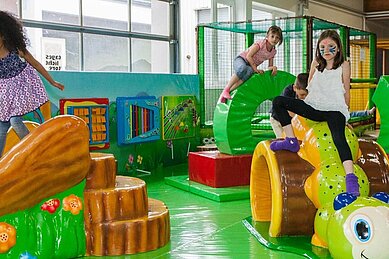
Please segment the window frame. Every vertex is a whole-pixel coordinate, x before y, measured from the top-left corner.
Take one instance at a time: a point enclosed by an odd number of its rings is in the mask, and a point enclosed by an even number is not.
[[[18,0],[18,12],[24,27],[44,29],[68,32],[80,33],[80,71],[85,71],[84,54],[83,34],[93,34],[107,36],[128,38],[130,43],[130,54],[131,52],[131,39],[138,39],[168,42],[170,47],[169,56],[170,56],[169,67],[169,73],[179,73],[178,50],[179,46],[178,45],[177,35],[178,21],[177,17],[179,10],[177,6],[177,1],[167,0],[156,0],[159,1],[169,3],[169,35],[167,36],[150,33],[132,32],[131,29],[131,0],[129,0],[128,9],[129,14],[128,29],[124,30],[111,29],[88,26],[83,26],[83,15],[82,8],[83,0],[79,0],[80,2],[79,14],[80,18],[80,24],[78,25],[63,24],[55,22],[51,22],[26,19],[23,18],[23,4],[24,0]],[[129,72],[132,72],[131,60],[129,63]]]

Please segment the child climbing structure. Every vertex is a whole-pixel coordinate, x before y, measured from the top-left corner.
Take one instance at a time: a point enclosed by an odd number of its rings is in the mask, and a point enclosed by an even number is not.
[[[312,60],[319,35],[325,30],[330,29],[336,30],[341,37],[345,57],[349,58],[351,65],[351,102],[350,111],[364,110],[372,108],[371,97],[375,87],[376,79],[375,71],[376,45],[376,34],[348,27],[310,16],[292,17],[269,20],[261,20],[249,22],[229,23],[213,23],[199,25],[197,30],[198,54],[198,70],[200,78],[200,109],[201,127],[208,128],[215,120],[215,107],[220,94],[233,73],[233,66],[232,62],[237,55],[250,46],[257,40],[265,38],[267,30],[271,25],[277,25],[282,29],[284,42],[276,48],[277,53],[274,58],[274,64],[278,69],[294,75],[308,71]],[[270,111],[271,103],[267,101],[259,104],[247,120],[259,118],[265,119],[260,123],[252,122],[252,127],[254,134],[258,140],[271,139],[270,122],[266,121],[264,115]],[[372,118],[358,118],[355,124],[363,126],[359,133],[374,126],[374,120],[366,121]],[[257,68],[266,70],[269,63],[265,62]],[[248,101],[252,101],[251,96],[246,96]],[[230,148],[221,147],[226,151]],[[247,151],[242,150],[237,152],[243,153]],[[246,99],[242,99],[244,105]]]
[[[258,74],[253,76],[239,87],[232,95],[233,98],[225,103],[219,103],[216,107],[215,112],[213,129],[216,140],[218,151],[208,152],[191,152],[189,155],[189,180],[213,187],[225,187],[249,185],[250,173],[250,169],[252,154],[256,145],[259,141],[257,137],[253,136],[251,129],[251,120],[252,116],[259,104],[268,99],[273,98],[281,93],[285,86],[294,82],[295,76],[279,70],[276,76],[272,76],[269,71],[263,74]]]
[[[217,104],[214,113],[214,123],[213,127],[216,143],[219,151],[226,154],[236,155],[241,154],[252,154],[256,145],[259,141],[252,133],[251,124],[251,120],[254,113],[259,105],[266,100],[272,99],[280,94],[285,87],[295,81],[295,76],[283,71],[278,71],[277,76],[272,76],[269,70],[263,74],[259,74],[253,75],[250,79],[243,83],[239,90],[232,93],[232,99],[227,104],[221,103]]]
[[[137,178],[122,176],[116,176],[116,163],[115,158],[112,154],[92,153],[92,170],[89,171],[84,194],[85,208],[84,212],[86,240],[86,254],[91,255],[98,256],[134,254],[154,250],[167,244],[170,238],[170,230],[169,211],[163,202],[153,199],[147,197],[146,185],[144,181]]]
[[[37,127],[4,155],[0,161],[0,201],[0,233],[1,239],[0,254],[10,258],[74,258],[86,255],[97,256],[114,256],[144,252],[160,248],[170,241],[170,220],[168,208],[163,202],[148,198],[145,181],[139,179],[116,175],[116,162],[113,154],[89,153],[89,128],[84,120],[75,116],[63,115],[49,120]]]
[[[260,227],[266,234],[255,232],[254,236],[267,247],[304,255],[321,258],[317,252],[325,250],[329,258],[387,258],[389,254],[382,240],[388,239],[389,191],[389,160],[383,148],[377,142],[358,140],[356,133],[346,127],[346,137],[352,151],[355,172],[359,179],[361,197],[356,197],[345,192],[345,173],[326,123],[315,123],[296,116],[293,122],[294,131],[302,144],[299,154],[283,151],[274,152],[269,149],[270,140],[259,141],[252,133],[251,120],[258,106],[266,100],[270,100],[280,93],[273,92],[275,83],[260,84],[272,80],[277,80],[277,76],[273,78],[268,73],[263,75],[254,75],[232,94],[232,99],[226,103],[218,103],[213,114],[213,122],[215,138],[219,151],[238,158],[241,154],[252,154],[250,186],[250,195],[253,221],[249,229],[254,232],[256,222],[266,222],[265,227]],[[282,57],[282,62],[275,60],[281,77],[288,78],[284,73],[290,72],[296,74],[307,71],[313,55],[313,49],[321,32],[326,29],[338,30],[347,53],[343,54],[362,66],[351,70],[354,83],[350,98],[355,101],[351,106],[361,108],[355,103],[356,99],[365,109],[366,103],[371,109],[371,93],[374,89],[375,35],[310,17],[299,19],[290,19],[234,24],[213,24],[200,30],[200,35],[212,34],[211,40],[228,33],[233,35],[243,33],[245,37],[230,37],[231,53],[242,48],[234,43],[243,39],[248,46],[268,23],[279,25],[286,35],[284,43],[278,51],[276,57]],[[211,69],[218,63],[220,55],[216,50],[220,47],[208,49],[204,47],[204,59],[200,59],[200,71],[212,71],[203,75],[205,102],[209,102],[209,97],[215,84],[220,84],[220,77],[225,73]],[[293,244],[285,244],[275,239],[288,236],[301,236],[308,237],[309,243],[303,245],[304,249],[293,247]],[[354,96],[352,92],[361,92],[368,98],[361,101]],[[207,55],[215,55],[217,60],[207,64]],[[364,60],[357,60],[362,52],[368,54]],[[292,75],[282,87],[294,82]],[[207,39],[200,42],[207,46]],[[215,74],[219,81],[213,80]],[[227,41],[220,41],[223,45]],[[368,86],[363,86],[366,81]]]

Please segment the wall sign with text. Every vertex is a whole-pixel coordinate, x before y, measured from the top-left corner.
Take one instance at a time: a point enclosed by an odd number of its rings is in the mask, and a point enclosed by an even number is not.
[[[42,65],[49,71],[56,71],[65,70],[66,66],[66,44],[65,39],[61,38],[50,38],[44,37],[40,40],[42,40],[42,48],[41,57]]]

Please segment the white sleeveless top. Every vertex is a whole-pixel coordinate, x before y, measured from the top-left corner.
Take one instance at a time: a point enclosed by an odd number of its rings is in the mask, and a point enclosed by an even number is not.
[[[316,69],[311,80],[307,86],[308,94],[304,100],[307,104],[311,106],[317,110],[324,111],[338,111],[342,113],[345,117],[347,122],[349,120],[350,116],[345,100],[345,91],[342,80],[342,65],[336,69],[326,70],[325,68],[323,72],[321,72]]]

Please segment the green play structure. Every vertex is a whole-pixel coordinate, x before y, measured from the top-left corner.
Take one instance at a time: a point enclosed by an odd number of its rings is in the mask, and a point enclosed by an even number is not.
[[[300,73],[308,71],[313,58],[318,38],[323,31],[329,29],[334,29],[340,34],[345,55],[350,60],[352,84],[350,111],[365,109],[372,106],[371,98],[374,92],[376,85],[375,65],[376,61],[376,34],[330,22],[309,16],[303,17],[292,17],[248,22],[228,23],[213,23],[201,25],[197,27],[198,43],[198,70],[200,78],[200,123],[203,129],[213,126],[214,134],[218,148],[222,153],[235,154],[252,153],[254,144],[263,139],[275,138],[273,134],[269,134],[270,124],[266,117],[271,107],[271,101],[288,83],[293,83],[288,76],[282,73],[271,81],[269,75],[248,80],[246,87],[239,87],[233,97],[239,99],[242,104],[237,104],[238,100],[230,102],[225,106],[217,104],[218,97],[233,73],[233,58],[257,40],[266,38],[266,32],[271,25],[278,25],[283,31],[284,42],[276,48],[277,53],[273,61],[280,71],[284,71],[294,76]],[[249,96],[251,89],[255,89],[255,84],[266,94],[260,96]],[[277,91],[270,93],[266,91],[274,85],[278,85]],[[374,118],[367,127],[363,122],[364,129],[374,128]],[[266,70],[268,63],[264,62],[259,68]],[[242,109],[248,111],[243,114],[249,118],[243,118]],[[229,131],[241,131],[234,134]],[[265,122],[257,125],[257,121]],[[227,126],[232,128],[227,130]]]
[[[219,103],[216,107],[214,117],[214,133],[217,138],[217,145],[220,152],[230,154],[245,154],[253,152],[258,142],[262,140],[260,136],[256,137],[252,137],[251,126],[251,119],[259,103],[269,99],[272,99],[280,94],[286,85],[292,84],[295,80],[295,76],[286,72],[278,71],[277,76],[272,76],[269,70],[263,74],[258,74],[253,76],[248,80],[233,93],[233,99],[226,103]]]
[[[373,101],[376,105],[381,117],[381,122],[379,136],[377,141],[384,149],[387,154],[389,154],[389,106],[386,102],[386,99],[389,95],[389,76],[382,76],[379,81],[377,88],[373,96]]]

